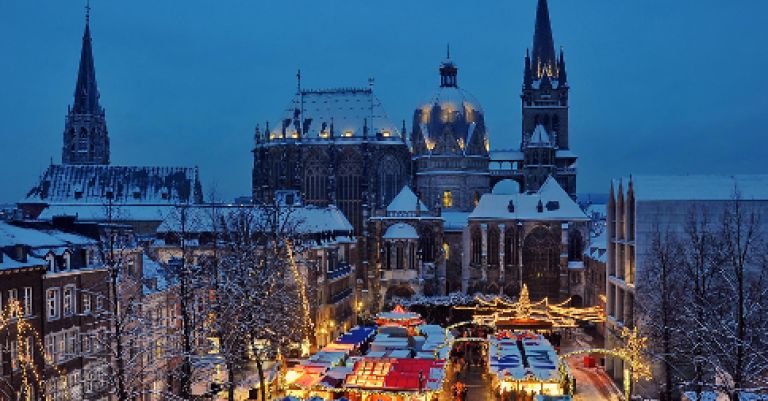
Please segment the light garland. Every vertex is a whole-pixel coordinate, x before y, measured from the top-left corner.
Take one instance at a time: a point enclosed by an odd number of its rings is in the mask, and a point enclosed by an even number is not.
[[[310,314],[310,309],[306,292],[306,286],[303,279],[300,274],[295,260],[291,241],[289,239],[285,239],[286,248],[288,254],[290,267],[296,284],[299,288],[299,293],[302,304],[305,335],[304,344],[302,344],[302,349],[303,353],[307,351],[311,342],[312,322]]]
[[[34,354],[35,347],[43,357],[44,362],[50,366],[58,376],[64,380],[64,388],[68,388],[66,372],[60,369],[54,362],[51,356],[47,354],[39,334],[26,319],[23,309],[19,301],[14,298],[6,307],[0,316],[0,331],[15,328],[16,336],[14,340],[16,348],[16,361],[21,372],[21,384],[23,392],[24,401],[31,401],[35,384],[44,392],[46,381],[35,365]],[[28,343],[24,338],[32,338],[33,345]],[[67,392],[65,398],[69,399],[69,393]]]

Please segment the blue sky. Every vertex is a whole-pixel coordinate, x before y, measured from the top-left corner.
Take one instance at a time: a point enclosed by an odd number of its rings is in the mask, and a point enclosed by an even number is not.
[[[252,132],[256,123],[277,119],[295,91],[295,71],[301,67],[304,87],[366,86],[368,77],[376,77],[375,91],[393,120],[411,119],[413,110],[440,84],[437,69],[448,41],[459,70],[459,85],[472,93],[484,107],[493,148],[516,148],[520,139],[520,89],[525,48],[531,46],[536,0],[439,1],[435,0],[374,2],[346,0],[272,2],[248,0],[163,2],[140,0],[127,2],[92,0],[92,26],[98,84],[108,120],[114,165],[199,165],[205,191],[215,188],[221,198],[250,194]],[[713,173],[768,173],[763,139],[768,128],[768,30],[766,1],[664,0],[549,0],[556,45],[564,45],[571,88],[571,148],[579,154],[578,192],[607,192],[609,178],[630,174]],[[72,101],[83,28],[83,2],[66,0],[0,1],[0,75],[0,203],[20,200],[51,161],[59,163],[65,110]]]

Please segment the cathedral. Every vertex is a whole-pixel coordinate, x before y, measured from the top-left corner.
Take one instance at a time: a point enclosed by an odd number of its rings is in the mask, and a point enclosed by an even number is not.
[[[357,266],[357,297],[373,312],[389,299],[414,295],[442,295],[454,292],[517,295],[525,283],[534,298],[562,299],[572,296],[578,302],[583,295],[583,264],[581,260],[588,219],[576,203],[576,154],[570,150],[568,124],[568,84],[564,53],[555,51],[547,0],[538,0],[532,49],[526,52],[522,73],[522,123],[519,149],[491,150],[482,106],[469,92],[459,85],[458,67],[448,53],[439,67],[439,85],[427,101],[415,107],[409,136],[404,121],[399,129],[388,117],[371,87],[312,90],[299,88],[279,122],[255,130],[252,197],[256,203],[273,202],[275,190],[295,190],[304,202],[321,206],[334,205],[342,210],[352,224],[358,239],[354,259]]]
[[[74,215],[94,221],[113,219],[113,216],[104,216],[104,205],[110,202],[121,205],[120,221],[132,223],[139,233],[152,233],[162,219],[163,208],[168,208],[180,203],[202,203],[202,190],[197,167],[137,166],[118,166],[110,164],[110,143],[105,110],[101,105],[96,78],[89,13],[87,11],[73,104],[68,107],[63,135],[61,164],[51,164],[19,204],[25,216],[31,218],[50,218],[63,215]]]

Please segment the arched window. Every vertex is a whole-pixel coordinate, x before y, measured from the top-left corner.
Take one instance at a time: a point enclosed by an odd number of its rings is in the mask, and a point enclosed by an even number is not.
[[[419,248],[422,253],[422,259],[425,263],[429,263],[434,262],[435,255],[434,234],[431,226],[423,229],[419,237]]]
[[[559,237],[544,227],[537,227],[525,238],[523,250],[523,282],[528,285],[532,301],[548,297],[553,300],[559,298],[559,254],[560,248]]]
[[[574,230],[570,232],[569,238],[568,257],[568,261],[578,261],[582,260],[583,248],[584,250],[583,238],[579,230]]]
[[[480,200],[480,196],[479,192],[475,191],[473,194],[473,207],[477,207],[477,204],[478,206]]]
[[[388,205],[397,194],[402,187],[402,168],[400,163],[391,155],[387,155],[381,159],[379,166],[379,200],[381,205],[384,206]]]
[[[404,267],[404,252],[403,245],[402,243],[398,243],[394,246],[396,246],[396,268],[399,269],[403,269]]]
[[[552,131],[557,133],[559,137],[560,129],[560,121],[559,117],[560,116],[554,115],[552,119]]]
[[[482,235],[479,228],[475,227],[472,231],[471,238],[471,264],[476,265],[480,265],[482,262]]]
[[[392,247],[391,245],[388,241],[385,245],[385,255],[386,263],[385,265],[387,270],[391,270],[392,268]]]
[[[493,267],[497,267],[499,265],[500,249],[499,247],[500,235],[498,228],[494,227],[490,227],[488,231],[487,238],[487,246],[488,264]]]
[[[506,267],[513,266],[517,266],[519,261],[518,257],[517,236],[515,227],[510,229],[506,230],[504,240],[505,255],[504,259],[505,259],[504,263]]]
[[[447,190],[443,192],[442,199],[442,207],[445,208],[451,208],[453,205],[453,195],[451,191]]]

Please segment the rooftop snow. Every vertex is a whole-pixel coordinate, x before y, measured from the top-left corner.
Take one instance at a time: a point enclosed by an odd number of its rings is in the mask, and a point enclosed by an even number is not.
[[[386,231],[383,237],[385,239],[418,239],[419,237],[414,227],[408,224],[400,222],[402,223],[397,223],[389,227]]]
[[[635,201],[651,201],[666,200],[670,201],[697,200],[708,200],[719,201],[732,200],[736,189],[740,192],[741,200],[768,200],[768,175],[671,175],[669,176],[632,176]],[[623,178],[625,195],[628,188],[629,179]],[[619,181],[613,180],[614,191],[618,192]]]
[[[89,245],[96,242],[92,239],[78,235],[55,230],[44,230],[20,227],[4,222],[0,222],[0,246],[12,246],[18,244],[28,245],[33,248],[45,248],[66,247],[72,245]]]
[[[334,206],[325,207],[304,206],[280,209],[282,214],[288,220],[280,224],[284,227],[292,227],[298,232],[303,234],[329,232],[352,232],[353,228],[342,212]],[[198,206],[189,208],[186,217],[187,224],[186,231],[191,232],[214,232],[213,219],[214,208]],[[179,211],[171,210],[158,228],[159,233],[180,231],[179,216]],[[233,214],[240,210],[250,211],[259,216],[267,211],[256,207],[223,206],[216,209],[222,217],[229,214]],[[256,226],[262,224],[265,220],[258,217],[254,219]]]
[[[381,103],[371,89],[349,88],[322,90],[305,90],[295,96],[286,109],[280,121],[271,127],[270,135],[281,139],[285,129],[285,138],[298,138],[300,127],[306,137],[315,138],[322,138],[330,134],[331,124],[335,127],[333,134],[335,138],[346,137],[363,137],[365,121],[367,121],[369,137],[375,137],[376,133],[395,138],[400,138],[400,132],[387,115]]]
[[[89,203],[105,204],[111,193],[114,203],[135,204],[165,204],[183,202],[198,202],[202,200],[202,193],[196,168],[178,167],[88,165],[50,165],[41,178],[39,183],[28,192],[24,203]]]
[[[469,215],[469,219],[499,219],[522,220],[552,220],[585,221],[590,220],[580,208],[568,195],[551,175],[536,193],[530,194],[523,193],[508,195],[486,194],[482,196],[479,203],[473,212]],[[558,207],[551,210],[547,206],[551,202],[557,202]],[[509,210],[510,201],[513,205],[513,211]],[[538,211],[539,202],[542,206],[542,212]]]
[[[518,150],[490,150],[490,156],[491,162],[508,161],[524,161],[524,155],[522,151]]]
[[[410,187],[406,185],[390,203],[387,207],[387,212],[415,212],[417,203],[422,212],[426,212],[429,210],[423,202],[419,200]]]

